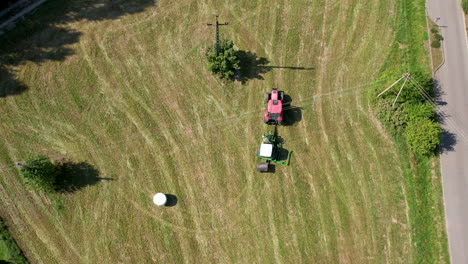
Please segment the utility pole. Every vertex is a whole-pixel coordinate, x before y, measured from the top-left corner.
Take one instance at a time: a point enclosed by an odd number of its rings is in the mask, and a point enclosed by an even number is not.
[[[409,79],[410,81],[411,75],[408,73],[406,73],[402,75],[402,77],[395,82],[383,91],[378,95],[376,96],[379,97],[389,90],[398,83],[402,80],[404,79],[404,81],[392,105],[393,106],[394,106],[402,91],[406,84]]]
[[[229,25],[228,24],[228,22],[223,23],[219,23],[218,20],[219,15],[216,15],[216,25],[215,23],[216,29],[216,55],[219,55],[220,46],[219,31],[219,26]],[[209,26],[213,26],[214,25],[210,23],[206,24]]]

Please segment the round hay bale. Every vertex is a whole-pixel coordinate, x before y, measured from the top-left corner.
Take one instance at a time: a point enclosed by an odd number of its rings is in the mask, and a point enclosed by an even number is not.
[[[153,200],[154,204],[156,204],[158,206],[165,206],[167,202],[167,196],[163,193],[158,193],[153,196]]]

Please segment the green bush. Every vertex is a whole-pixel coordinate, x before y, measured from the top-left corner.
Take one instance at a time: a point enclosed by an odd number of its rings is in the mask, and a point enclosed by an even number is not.
[[[233,41],[231,40],[221,40],[220,43],[219,54],[216,54],[216,44],[212,46],[207,50],[206,55],[208,62],[208,70],[214,74],[218,75],[222,78],[228,79],[234,77],[235,71],[240,69],[239,64],[240,63],[235,51]]]
[[[379,100],[376,104],[376,109],[380,120],[384,121],[385,125],[393,132],[402,132],[405,125],[405,120],[403,116],[403,105],[398,104],[392,107],[392,102],[388,100]]]
[[[20,175],[26,185],[31,188],[35,190],[39,190],[49,192],[55,191],[55,184],[57,176],[60,172],[60,168],[58,165],[51,162],[50,158],[44,155],[30,155],[26,158],[24,163],[20,165]]]
[[[462,3],[462,7],[463,9],[465,14],[468,14],[468,0],[463,0]]]
[[[399,103],[415,104],[420,103],[424,103],[427,101],[423,95],[424,94],[432,98],[433,96],[433,80],[430,75],[417,71],[413,73],[412,72],[411,77],[413,81],[408,81],[400,96],[398,100]],[[387,96],[392,96],[389,91]],[[401,85],[398,85],[397,89],[400,89]],[[414,85],[415,82],[419,85]]]
[[[440,41],[444,40],[443,36],[439,34],[436,34],[434,35],[436,40]]]
[[[438,40],[433,40],[431,43],[431,47],[434,48],[440,48],[441,46],[441,42]]]
[[[409,148],[416,153],[421,155],[428,156],[434,154],[436,150],[440,143],[440,136],[441,130],[439,124],[431,120],[427,119],[423,119],[415,121],[411,121],[408,125],[405,132],[405,137],[407,141]]]
[[[7,259],[3,260],[1,259],[2,251],[0,254],[0,263],[22,264],[26,264],[28,263],[22,252],[18,246],[15,240],[14,240],[9,232],[7,227],[1,218],[0,219],[0,243],[3,243],[3,249],[7,250],[7,252],[2,252],[5,253],[6,253],[6,257],[5,255],[2,257]]]
[[[438,29],[436,27],[432,27],[434,28],[431,28],[431,32],[435,34],[436,33],[438,33]]]
[[[405,121],[405,123],[409,123],[418,121],[423,120],[430,120],[435,121],[436,119],[436,113],[433,105],[427,102],[426,103],[416,104],[412,104],[406,105],[403,111],[403,117]]]

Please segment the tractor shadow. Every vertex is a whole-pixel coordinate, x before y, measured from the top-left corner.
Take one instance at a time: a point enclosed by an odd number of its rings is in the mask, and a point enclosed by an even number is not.
[[[249,51],[239,50],[236,51],[236,55],[239,60],[240,69],[234,78],[235,81],[239,81],[243,84],[250,80],[256,79],[260,80],[264,80],[263,75],[269,72],[273,69],[278,69],[301,70],[313,70],[314,68],[299,67],[287,66],[273,66],[267,65],[271,62],[267,58],[263,57],[258,57],[256,53]]]
[[[165,206],[168,207],[172,207],[176,205],[177,205],[178,201],[177,197],[175,195],[169,194],[165,194],[167,199]]]
[[[57,191],[61,193],[72,193],[77,191],[85,187],[89,186],[94,185],[101,181],[110,181],[115,179],[99,177],[99,171],[92,165],[85,162],[75,162],[64,160],[59,163],[60,169],[60,173],[57,177],[56,181]]]
[[[129,14],[139,13],[156,4],[156,0],[137,0],[133,1],[117,0],[75,1],[49,0],[21,20],[7,32],[1,36],[0,47],[0,99],[4,97],[18,95],[28,91],[29,87],[18,79],[17,72],[14,68],[21,65],[31,62],[39,65],[49,61],[64,61],[66,58],[75,54],[75,49],[70,47],[81,40],[82,33],[67,26],[68,23],[86,20],[91,21],[113,20]]]
[[[271,162],[268,166],[268,171],[264,172],[260,172],[263,174],[274,174],[276,171],[276,164],[272,163]]]
[[[284,120],[283,123],[284,126],[290,126],[294,125],[302,120],[302,108],[297,106],[293,106],[292,103],[292,99],[289,95],[285,94],[284,96],[283,103],[284,108],[283,109]]]

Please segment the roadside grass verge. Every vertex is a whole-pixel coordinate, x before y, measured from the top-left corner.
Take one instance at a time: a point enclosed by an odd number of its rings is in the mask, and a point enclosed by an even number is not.
[[[386,130],[390,132],[404,166],[404,181],[408,198],[409,213],[412,229],[412,251],[414,255],[413,263],[449,263],[449,259],[441,181],[439,161],[438,155],[431,157],[416,155],[409,150],[401,129],[390,126],[383,121]],[[428,38],[425,11],[425,1],[421,0],[415,1],[399,0],[398,20],[395,43],[390,54],[381,70],[381,76],[395,76],[394,80],[390,81],[387,85],[389,85],[405,72],[420,72],[428,78],[432,77],[432,70],[428,61],[430,45],[426,45]],[[440,49],[433,49],[434,68],[438,66],[443,61]],[[382,87],[369,94],[370,100],[376,102],[375,95],[387,86]],[[431,20],[431,28],[435,25]]]
[[[437,48],[432,47],[431,43],[438,40],[436,38],[436,34],[440,34],[440,30],[437,24],[428,17],[427,16],[427,21],[429,28],[430,32],[428,32],[429,37],[428,41],[428,45],[431,50],[432,62],[433,62],[432,69],[433,73],[438,67],[440,67],[443,62],[443,46],[441,46]],[[437,30],[437,33],[435,33],[435,30]],[[442,42],[441,45],[443,45],[444,44]]]

